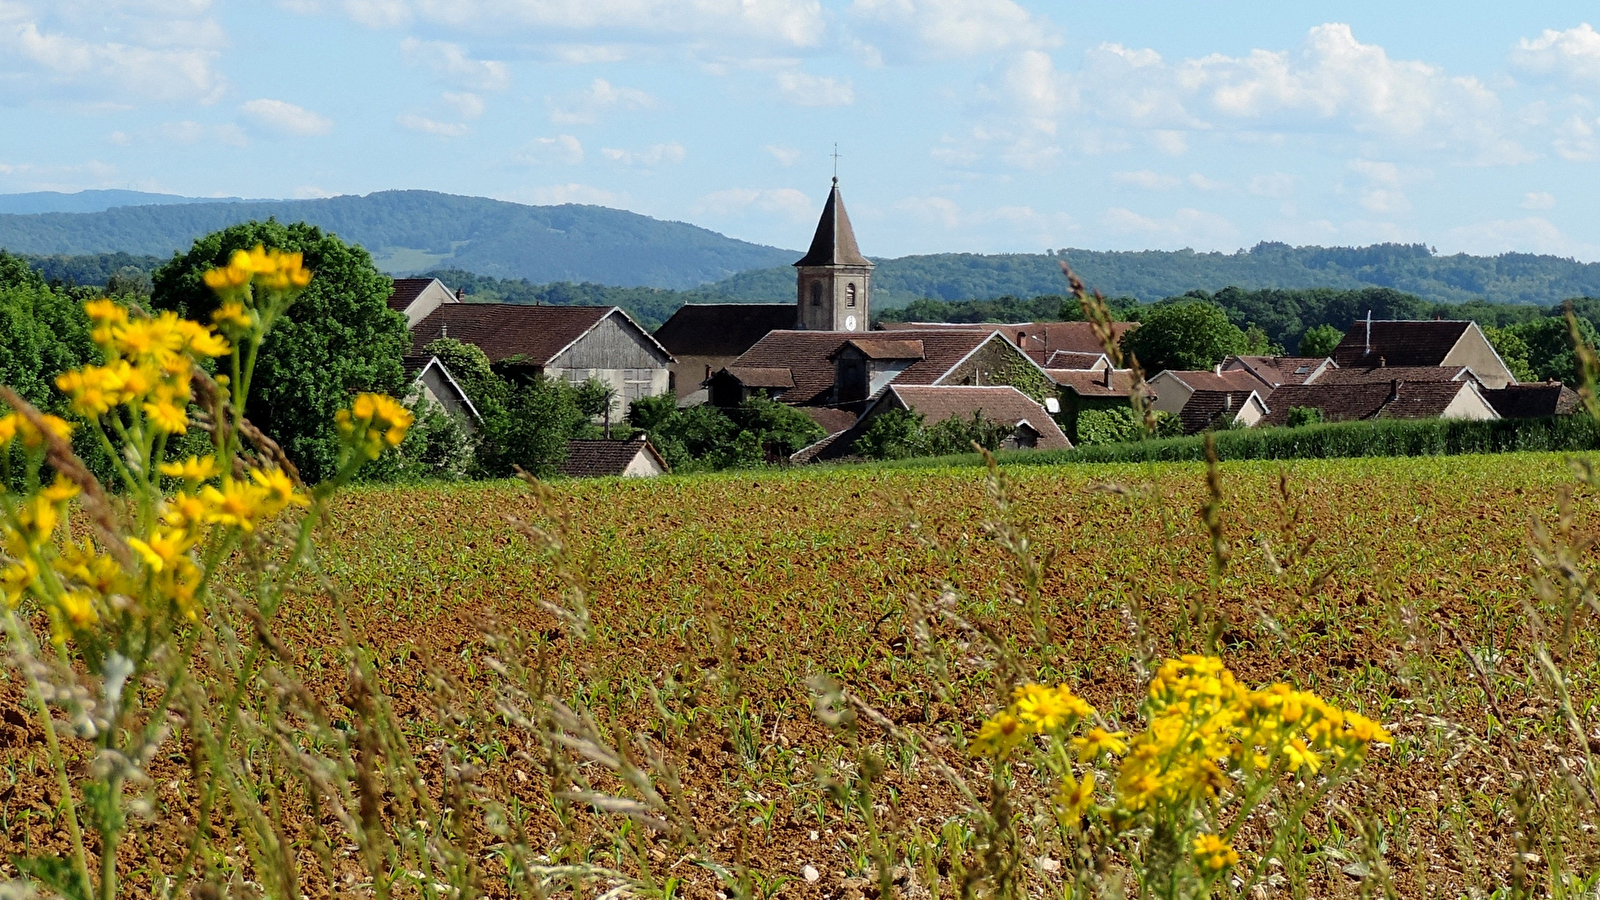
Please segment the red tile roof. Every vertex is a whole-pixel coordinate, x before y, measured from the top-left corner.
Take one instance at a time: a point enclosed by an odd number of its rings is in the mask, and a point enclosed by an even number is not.
[[[1332,355],[1338,365],[1345,368],[1377,366],[1382,359],[1388,366],[1439,366],[1449,352],[1474,325],[1469,321],[1410,321],[1392,320],[1372,321],[1369,334],[1366,320],[1358,320],[1346,333]]]
[[[731,368],[788,368],[795,385],[777,398],[790,405],[821,405],[827,403],[835,381],[835,367],[830,357],[848,341],[860,339],[845,332],[799,331],[773,331],[736,359]],[[989,332],[958,329],[946,331],[896,332],[896,341],[920,341],[924,355],[894,377],[894,384],[931,384],[991,337]]]
[[[669,466],[648,440],[640,438],[626,441],[600,440],[572,440],[568,442],[568,456],[559,469],[560,474],[570,477],[602,477],[621,476],[642,452],[651,456],[667,471],[671,471]]]
[[[879,327],[888,331],[921,330],[953,330],[957,329],[999,332],[1042,364],[1058,351],[1099,354],[1106,351],[1088,322],[1072,322],[986,323],[884,323]],[[1113,323],[1113,337],[1118,341],[1126,331],[1137,327],[1139,323]]]
[[[1271,410],[1261,424],[1284,425],[1292,408],[1299,407],[1314,407],[1322,410],[1323,420],[1331,422],[1378,418],[1422,419],[1439,417],[1462,391],[1474,390],[1472,382],[1379,382],[1344,384],[1325,384],[1320,382],[1303,385],[1286,385],[1274,391],[1267,400]]]
[[[1107,398],[1112,397],[1127,398],[1131,396],[1133,385],[1132,369],[1111,370],[1111,382],[1109,386],[1105,383],[1105,370],[1097,371],[1047,369],[1046,373],[1059,387],[1070,389],[1081,397]],[[1146,394],[1153,393],[1147,387]]]
[[[1026,421],[1039,435],[1036,449],[1070,449],[1071,444],[1044,408],[1019,390],[1010,386],[924,386],[891,384],[884,401],[921,413],[927,426],[954,417],[970,419],[976,414],[989,421],[1014,426]]]
[[[845,431],[855,424],[858,418],[856,413],[845,410],[829,407],[810,406],[798,408],[824,429],[830,436]]]
[[[1043,364],[1046,369],[1085,370],[1104,367],[1109,361],[1104,351],[1090,352],[1057,350],[1052,352],[1048,358]]]
[[[880,360],[893,360],[922,359],[926,356],[923,342],[919,340],[897,340],[866,338],[857,338],[846,341],[840,348],[853,347],[862,353],[867,359]]]
[[[1303,384],[1323,367],[1333,368],[1328,358],[1256,356],[1228,356],[1223,363],[1224,371],[1239,370],[1252,372],[1272,387],[1288,384]]]
[[[756,367],[730,366],[725,370],[747,388],[777,388],[788,389],[796,386],[790,369],[785,367],[760,368]]]
[[[561,306],[535,306],[516,304],[459,303],[442,305],[412,328],[412,353],[419,354],[432,341],[445,336],[479,346],[493,363],[522,356],[532,365],[546,366],[562,351],[610,315],[627,316],[615,307]],[[654,341],[640,329],[640,335],[647,342]]]
[[[403,312],[435,279],[431,278],[401,278],[393,280],[394,288],[387,301],[388,308]]]
[[[1580,401],[1578,394],[1558,382],[1512,384],[1500,389],[1482,389],[1481,393],[1502,418],[1532,418],[1571,414],[1577,411]]]
[[[1165,370],[1149,380],[1154,381],[1158,378],[1174,378],[1191,390],[1226,391],[1272,390],[1273,386],[1250,372],[1236,369],[1223,371],[1219,374],[1212,370]],[[1159,392],[1161,386],[1157,384],[1155,389]]]
[[[1385,383],[1398,379],[1404,382],[1446,382],[1466,380],[1477,381],[1467,366],[1389,366],[1332,368],[1319,375],[1314,384],[1340,384]]]
[[[691,304],[681,307],[654,332],[654,338],[675,356],[733,357],[743,353],[771,331],[794,328],[797,321],[797,308],[793,303],[783,304]]]
[[[1230,391],[1196,390],[1181,409],[1179,417],[1184,435],[1195,434],[1213,427],[1226,427],[1248,403],[1253,394],[1259,399],[1259,392],[1246,390]]]

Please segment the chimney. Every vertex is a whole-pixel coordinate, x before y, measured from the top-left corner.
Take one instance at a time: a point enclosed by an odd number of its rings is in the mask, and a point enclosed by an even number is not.
[[[1112,367],[1108,365],[1104,370],[1104,386],[1108,389],[1112,387],[1113,381],[1113,371]]]
[[[1364,355],[1370,353],[1371,347],[1371,338],[1372,312],[1370,308],[1366,320],[1365,348]]]
[[[455,298],[458,303],[464,300],[465,293],[464,288],[458,288],[455,292]]]
[[[1399,399],[1402,382],[1400,379],[1393,379],[1391,382],[1391,394],[1386,402],[1392,403]]]
[[[1380,356],[1379,363],[1379,368],[1386,367],[1386,356]]]

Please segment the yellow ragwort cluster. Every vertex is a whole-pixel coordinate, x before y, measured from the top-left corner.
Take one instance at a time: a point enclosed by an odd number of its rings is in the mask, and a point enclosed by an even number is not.
[[[252,285],[269,293],[281,295],[297,294],[310,284],[313,272],[305,268],[302,253],[266,249],[260,244],[250,250],[235,250],[227,265],[210,270],[204,274],[204,281],[222,300],[212,317],[213,323],[225,333],[238,339],[245,335],[258,333],[263,326],[262,312],[252,300],[250,289]]]
[[[1053,687],[1035,684],[1027,684],[1015,688],[1011,705],[983,724],[971,745],[973,754],[998,758],[1007,755],[1029,736],[1043,734],[1065,734],[1086,718],[1094,714],[1094,708],[1064,685]]]
[[[188,422],[186,409],[192,397],[190,381],[194,360],[219,356],[229,353],[228,343],[209,328],[166,311],[154,317],[131,317],[128,308],[103,298],[84,305],[92,325],[91,337],[103,352],[106,364],[69,371],[57,377],[56,385],[68,398],[74,412],[92,421],[118,408],[127,408],[158,432],[173,434],[186,432]]]
[[[377,459],[386,448],[398,446],[403,440],[407,430],[414,420],[413,413],[391,397],[370,393],[361,393],[355,399],[351,408],[336,413],[336,421],[341,434],[357,454],[368,459]]]
[[[1119,802],[1127,809],[1140,810],[1152,804],[1181,805],[1204,799],[1214,799],[1231,786],[1231,773],[1271,775],[1281,771],[1312,774],[1326,762],[1362,758],[1371,743],[1389,741],[1388,732],[1366,717],[1337,709],[1314,695],[1279,683],[1255,692],[1240,685],[1218,658],[1189,655],[1165,663],[1150,684],[1146,710],[1149,728],[1135,738],[1121,765],[1116,784]]]

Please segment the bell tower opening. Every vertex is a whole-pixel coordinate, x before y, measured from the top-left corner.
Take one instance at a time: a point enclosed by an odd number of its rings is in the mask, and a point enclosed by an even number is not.
[[[803,330],[855,332],[870,328],[870,279],[874,264],[861,253],[841,196],[836,175],[807,255],[793,265],[797,270],[797,328]]]

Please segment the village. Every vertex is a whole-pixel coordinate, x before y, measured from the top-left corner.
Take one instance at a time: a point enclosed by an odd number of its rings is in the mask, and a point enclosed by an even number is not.
[[[672,395],[681,408],[707,404],[726,410],[756,396],[794,408],[814,421],[827,436],[780,461],[810,463],[860,459],[857,444],[879,415],[904,410],[930,426],[950,419],[986,422],[1005,431],[1001,450],[1066,450],[1081,442],[1079,419],[1087,411],[1129,409],[1135,391],[1184,436],[1213,430],[1383,419],[1509,419],[1571,415],[1578,407],[1578,394],[1557,381],[1521,384],[1474,321],[1354,321],[1330,355],[1323,357],[1228,355],[1209,370],[1139,371],[1116,366],[1093,326],[1085,321],[962,324],[901,322],[872,324],[872,261],[861,251],[835,176],[807,253],[796,263],[796,303],[690,303],[650,334],[620,307],[478,303],[435,278],[398,278],[388,306],[405,315],[413,346],[405,360],[416,392],[472,430],[478,416],[471,396],[429,346],[444,337],[475,345],[499,368],[579,385],[596,380],[612,389],[608,418],[622,419],[635,399]],[[643,434],[628,440],[572,440],[561,473],[571,476],[650,476],[668,473],[670,465]],[[1111,325],[1114,340],[1140,326],[1129,321]]]

